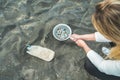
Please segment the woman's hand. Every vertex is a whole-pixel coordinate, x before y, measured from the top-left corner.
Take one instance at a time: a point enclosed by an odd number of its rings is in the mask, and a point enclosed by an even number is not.
[[[88,44],[84,43],[86,42],[78,38],[75,38],[71,36],[70,39],[75,42],[78,46],[83,48],[83,47],[87,45]]]
[[[83,48],[87,54],[90,50],[91,50],[85,42],[85,41],[79,38],[75,38],[73,34],[70,38],[71,40],[75,42],[78,46]]]
[[[86,42],[80,39],[78,39],[78,40],[74,42],[80,47],[84,48],[84,47],[88,45],[85,43]]]

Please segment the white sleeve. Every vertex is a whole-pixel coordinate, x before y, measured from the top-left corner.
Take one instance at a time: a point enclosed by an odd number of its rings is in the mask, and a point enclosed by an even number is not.
[[[87,55],[87,56],[91,62],[95,65],[98,70],[109,75],[119,76],[120,78],[120,60],[115,60],[117,61],[113,60],[104,60],[99,54],[92,50],[88,52]]]
[[[96,42],[111,42],[111,41],[105,38],[101,33],[97,32],[95,32],[95,36]]]

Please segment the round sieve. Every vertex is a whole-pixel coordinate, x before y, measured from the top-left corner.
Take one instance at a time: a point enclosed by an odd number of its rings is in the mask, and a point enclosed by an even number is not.
[[[60,24],[56,25],[53,29],[53,34],[54,38],[60,41],[63,41],[69,39],[71,34],[72,34],[72,31],[70,27],[66,24]]]

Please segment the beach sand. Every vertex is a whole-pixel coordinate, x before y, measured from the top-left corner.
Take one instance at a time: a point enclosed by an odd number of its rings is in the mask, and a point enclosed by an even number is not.
[[[91,22],[91,16],[94,11],[95,4],[101,0],[0,0],[0,53],[0,80],[98,80],[98,79],[90,75],[85,71],[84,67],[84,63],[86,56],[84,51],[74,43],[70,40],[63,41],[59,41],[54,38],[52,34],[52,29],[53,31],[54,26],[60,23],[64,23],[70,26],[72,30],[72,33],[81,34],[83,34],[92,33],[96,31],[93,27],[92,23]],[[48,62],[42,60],[32,56],[26,53],[26,45],[28,44],[35,45],[39,45],[50,49],[54,51],[55,51],[55,57],[52,61]],[[94,50],[98,52],[102,55],[101,50],[101,46],[105,46],[109,47],[108,43],[87,42],[88,45]]]

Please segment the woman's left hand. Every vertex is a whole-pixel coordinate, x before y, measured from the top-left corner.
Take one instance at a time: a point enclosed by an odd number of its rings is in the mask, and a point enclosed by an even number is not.
[[[71,40],[75,42],[78,46],[83,48],[87,54],[90,50],[91,50],[87,44],[86,44],[84,40],[78,39],[76,39],[72,37],[70,37]]]
[[[88,45],[85,43],[86,42],[80,39],[78,39],[78,40],[74,42],[80,47],[84,48],[84,47]]]
[[[78,46],[83,48],[83,47],[87,45],[88,44],[84,43],[86,42],[81,39],[78,39],[71,36],[70,39],[75,42]]]

